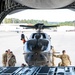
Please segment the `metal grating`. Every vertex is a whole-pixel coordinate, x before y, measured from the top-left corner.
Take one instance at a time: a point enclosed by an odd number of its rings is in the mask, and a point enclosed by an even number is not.
[[[0,67],[0,75],[75,75],[75,67],[73,66],[69,66],[71,67]]]

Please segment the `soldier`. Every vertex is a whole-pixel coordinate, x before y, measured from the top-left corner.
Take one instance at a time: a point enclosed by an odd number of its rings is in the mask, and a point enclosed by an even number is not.
[[[24,45],[26,41],[25,39],[22,39],[23,43]]]
[[[8,51],[6,50],[4,54],[2,56],[2,62],[4,67],[6,67],[7,63],[7,55]]]
[[[8,62],[8,66],[13,66],[14,67],[16,62],[16,58],[12,51],[10,52],[11,56]]]
[[[9,64],[8,63],[11,57],[10,49],[8,49],[7,58],[7,66],[9,66]]]
[[[23,31],[21,35],[21,40],[24,39],[25,39],[25,34],[24,36]]]
[[[61,66],[67,66],[71,65],[70,57],[67,55],[65,50],[63,50],[61,55],[52,55],[54,56],[61,59]]]
[[[23,43],[24,45],[26,41],[25,38],[25,34],[24,36],[23,31],[21,35],[21,39]]]
[[[54,56],[53,56],[55,52],[54,48],[55,47],[51,46],[52,54],[53,52],[52,57],[52,66],[55,66],[54,61]]]
[[[51,44],[50,48],[51,46],[50,51],[49,57],[50,61],[49,59],[49,65],[47,66],[55,66],[54,59],[56,57],[53,56],[55,52],[55,50],[53,46]]]

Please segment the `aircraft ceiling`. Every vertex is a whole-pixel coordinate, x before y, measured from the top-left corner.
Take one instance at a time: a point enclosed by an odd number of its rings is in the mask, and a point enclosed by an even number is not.
[[[33,8],[45,8],[43,9],[48,8],[60,8],[68,5],[74,2],[75,0],[14,0],[17,2],[23,4],[21,5],[25,5]]]
[[[25,9],[67,9],[65,8],[70,9],[74,11],[75,11],[75,0],[0,0],[0,24],[5,17],[6,16],[9,14],[15,13],[21,11]],[[18,11],[18,9],[19,9],[19,10]]]

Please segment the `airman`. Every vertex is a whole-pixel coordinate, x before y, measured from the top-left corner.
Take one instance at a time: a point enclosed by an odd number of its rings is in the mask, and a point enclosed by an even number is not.
[[[71,63],[69,55],[67,55],[65,50],[63,50],[61,55],[52,55],[54,56],[61,59],[61,66],[70,66],[71,64]]]
[[[13,66],[14,67],[16,63],[16,58],[12,51],[10,52],[11,56],[8,62],[8,66]]]
[[[8,51],[6,50],[4,54],[2,56],[2,62],[4,67],[6,67],[7,63],[7,55]]]

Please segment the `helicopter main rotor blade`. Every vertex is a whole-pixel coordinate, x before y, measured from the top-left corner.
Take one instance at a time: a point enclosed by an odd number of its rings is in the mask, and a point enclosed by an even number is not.
[[[41,29],[50,28],[54,27],[58,27],[60,25],[56,25],[46,26],[42,23],[38,23],[33,26],[25,25],[20,25],[20,27],[26,27],[26,29],[32,29],[30,28]]]
[[[22,27],[26,27],[26,29],[35,28],[34,26],[22,25],[19,26]]]
[[[58,27],[60,25],[53,25],[49,26],[45,26],[42,28],[49,28]]]

